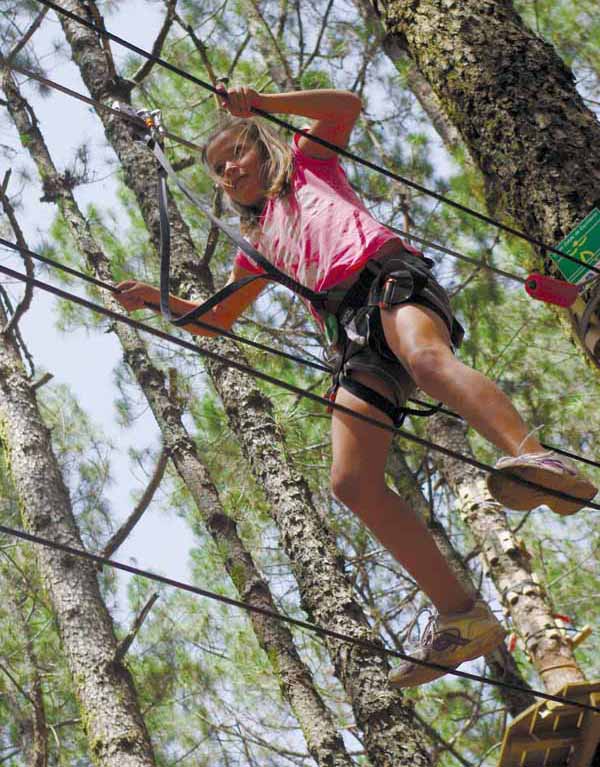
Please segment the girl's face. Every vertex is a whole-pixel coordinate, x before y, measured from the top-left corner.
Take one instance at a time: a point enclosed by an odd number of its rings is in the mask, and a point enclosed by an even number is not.
[[[208,148],[206,157],[210,167],[224,190],[233,201],[244,206],[256,207],[264,200],[265,192],[261,176],[261,159],[259,149],[256,143],[247,138],[240,137],[240,130],[232,129],[219,134],[211,143]]]

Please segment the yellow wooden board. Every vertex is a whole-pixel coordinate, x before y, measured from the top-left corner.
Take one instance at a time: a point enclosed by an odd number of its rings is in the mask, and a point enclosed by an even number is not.
[[[505,733],[498,767],[590,767],[600,740],[600,714],[570,705],[549,701],[542,701],[527,709],[514,719]],[[558,696],[600,708],[600,680],[567,685],[558,692]]]

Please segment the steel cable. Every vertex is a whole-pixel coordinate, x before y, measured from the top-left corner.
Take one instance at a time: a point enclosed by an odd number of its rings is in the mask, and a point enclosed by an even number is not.
[[[246,364],[232,360],[216,352],[199,347],[195,344],[134,319],[129,316],[111,310],[37,279],[21,273],[1,264],[0,271],[10,277],[30,284],[65,300],[70,301],[111,319],[123,323],[206,358],[220,363],[285,390],[298,396],[326,406],[329,410],[343,413],[363,422],[405,438],[412,442],[463,462],[488,473],[505,474],[492,466],[418,436],[406,430],[363,414],[343,405],[265,373]],[[600,510],[600,505],[586,499],[543,486],[514,475],[510,481],[532,488],[541,489],[546,493],[558,498],[583,504],[589,508]]]
[[[350,636],[315,624],[229,597],[180,581],[139,568],[22,530],[13,528],[0,524],[0,533],[93,562],[98,566],[105,566],[160,583],[184,591],[286,623],[324,637],[352,644],[375,653],[385,655],[413,663],[420,666],[437,669],[454,676],[486,684],[529,694],[542,699],[569,705],[596,713],[600,713],[600,708],[589,704],[537,690],[522,687],[512,683],[462,671],[455,668],[429,661],[425,661],[373,641]]]

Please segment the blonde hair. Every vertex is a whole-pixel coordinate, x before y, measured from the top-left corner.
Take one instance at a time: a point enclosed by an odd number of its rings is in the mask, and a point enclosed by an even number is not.
[[[208,150],[212,142],[225,132],[239,130],[237,141],[244,143],[248,141],[256,143],[261,161],[261,180],[267,198],[283,197],[289,192],[293,170],[293,156],[290,146],[271,128],[259,118],[243,118],[227,116],[209,137],[202,151],[202,160],[206,166],[210,175],[218,184],[221,180],[214,172],[207,159]],[[240,231],[246,236],[256,235],[259,230],[258,223],[263,208],[242,205],[230,199],[230,206],[240,215]]]

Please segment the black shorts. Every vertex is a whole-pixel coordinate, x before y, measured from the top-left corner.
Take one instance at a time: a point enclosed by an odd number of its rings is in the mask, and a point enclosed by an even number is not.
[[[369,261],[356,282],[341,299],[337,296],[336,315],[343,329],[342,340],[332,360],[336,370],[335,384],[353,390],[344,383],[352,380],[353,373],[365,372],[380,378],[393,393],[393,405],[400,409],[415,392],[416,387],[409,373],[393,353],[386,342],[381,320],[381,313],[403,304],[415,304],[425,306],[438,314],[447,326],[454,350],[459,347],[464,334],[463,328],[453,315],[447,293],[431,274],[432,261],[402,250],[397,253]]]

